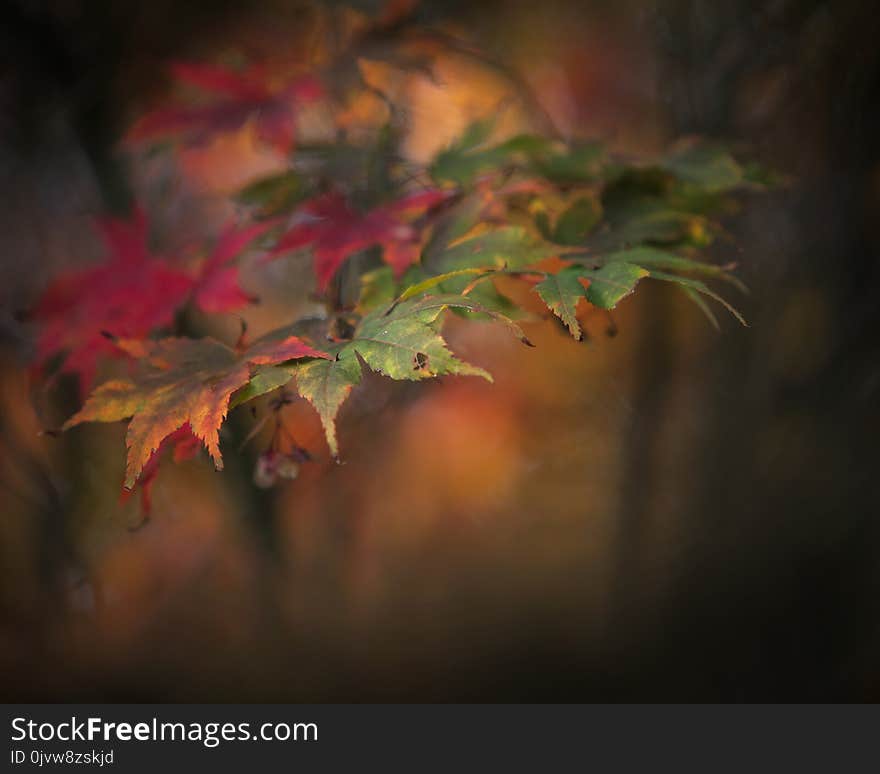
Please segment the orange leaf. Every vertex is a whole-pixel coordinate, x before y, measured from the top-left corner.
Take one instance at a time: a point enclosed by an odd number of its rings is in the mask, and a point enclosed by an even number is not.
[[[126,439],[128,452],[124,487],[131,490],[163,440],[188,424],[192,434],[204,444],[219,471],[223,466],[219,445],[219,430],[228,410],[230,397],[235,391],[249,383],[255,367],[308,357],[329,358],[327,354],[314,349],[296,336],[290,336],[280,341],[260,343],[240,354],[213,339],[168,338],[157,342],[139,342],[129,350],[146,354],[144,373],[137,378],[111,380],[99,386],[88,399],[82,409],[65,423],[64,430],[89,421],[112,422],[130,418]],[[116,344],[125,350],[127,342],[121,341]]]

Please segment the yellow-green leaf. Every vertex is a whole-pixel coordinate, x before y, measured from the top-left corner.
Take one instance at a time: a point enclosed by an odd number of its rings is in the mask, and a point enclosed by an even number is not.
[[[570,267],[547,277],[534,288],[549,309],[563,321],[574,338],[579,340],[584,337],[576,315],[578,302],[585,297],[587,291],[581,281],[583,270],[577,267]]]
[[[596,270],[583,270],[580,275],[590,280],[586,293],[586,297],[593,305],[603,309],[609,310],[614,308],[620,300],[631,293],[640,279],[649,275],[648,270],[636,265],[620,261],[608,264]]]

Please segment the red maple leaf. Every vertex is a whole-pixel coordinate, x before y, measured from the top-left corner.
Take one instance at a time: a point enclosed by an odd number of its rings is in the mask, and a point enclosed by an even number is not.
[[[230,224],[225,227],[212,252],[195,272],[186,271],[150,254],[147,244],[147,221],[143,211],[137,209],[130,220],[107,218],[97,220],[96,225],[109,253],[109,260],[100,265],[63,274],[49,285],[31,312],[30,318],[42,325],[37,340],[36,367],[41,370],[54,358],[61,356],[59,371],[77,374],[83,393],[92,386],[99,358],[120,355],[113,340],[141,338],[172,323],[176,312],[191,298],[206,312],[226,312],[240,308],[252,299],[238,286],[238,267],[230,265],[233,258],[275,223],[267,222],[239,229]]]
[[[241,72],[215,65],[176,63],[169,68],[177,81],[194,87],[218,98],[198,105],[175,105],[154,110],[137,121],[128,134],[133,141],[179,136],[188,142],[203,143],[216,134],[239,130],[253,115],[258,137],[285,154],[290,152],[294,145],[298,105],[320,98],[323,92],[321,85],[313,75],[299,75],[284,79],[271,79],[265,67],[253,65]]]
[[[74,373],[79,377],[81,389],[86,392],[93,382],[99,357],[118,354],[111,338],[141,338],[154,329],[171,323],[175,312],[186,300],[193,289],[194,281],[190,275],[158,259],[152,259],[147,249],[147,222],[143,211],[137,210],[130,221],[118,219],[100,219],[95,223],[110,255],[110,260],[97,266],[61,275],[49,285],[31,312],[31,318],[42,324],[37,342],[36,365],[41,369],[52,359],[61,354],[60,371]]]
[[[403,198],[361,214],[352,209],[342,194],[333,192],[312,199],[298,210],[305,218],[283,235],[268,257],[272,259],[286,252],[309,245],[314,247],[314,268],[319,291],[323,292],[333,276],[350,255],[374,245],[381,245],[384,259],[398,277],[419,258],[424,230],[411,221],[446,199],[450,193],[434,189],[429,189]]]
[[[260,222],[240,229],[232,222],[227,223],[210,254],[205,260],[201,268],[199,280],[194,292],[194,301],[204,312],[215,313],[234,311],[257,300],[242,289],[240,285],[239,267],[231,262],[249,245],[277,224],[275,220]]]

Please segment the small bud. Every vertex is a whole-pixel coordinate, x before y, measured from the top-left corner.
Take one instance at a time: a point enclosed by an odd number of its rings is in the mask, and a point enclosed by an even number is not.
[[[282,453],[271,449],[260,454],[255,465],[253,480],[256,486],[263,489],[271,488],[281,479],[292,480],[298,477],[301,463],[305,462],[311,459],[310,455],[303,449],[296,447],[291,454]]]
[[[276,452],[270,450],[259,455],[255,466],[253,478],[255,484],[258,488],[265,489],[271,488],[276,483],[277,477],[277,473],[275,463]]]

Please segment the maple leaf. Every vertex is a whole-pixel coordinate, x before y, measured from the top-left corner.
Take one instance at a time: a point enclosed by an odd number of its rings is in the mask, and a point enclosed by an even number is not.
[[[110,255],[110,260],[100,265],[61,275],[48,286],[28,317],[41,324],[36,347],[36,367],[41,370],[50,360],[61,354],[60,371],[77,374],[82,391],[92,385],[99,357],[107,355],[116,356],[118,352],[106,334],[119,338],[136,338],[144,336],[154,329],[171,323],[175,312],[188,298],[194,286],[194,277],[158,259],[151,259],[147,246],[147,220],[142,210],[136,210],[131,220],[100,218],[96,224]]]
[[[204,444],[218,469],[223,467],[219,446],[219,429],[227,413],[232,393],[248,384],[256,367],[302,358],[327,358],[326,353],[315,350],[298,337],[290,336],[278,341],[256,343],[240,354],[211,338],[197,339],[169,338],[158,341],[118,341],[116,346],[145,361],[146,371],[137,378],[111,380],[99,386],[92,394],[81,409],[64,424],[63,431],[88,421],[112,422],[130,418],[126,438],[128,452],[124,487],[131,490],[165,439],[188,424],[192,433]]]
[[[604,149],[600,143],[591,142],[568,145],[537,135],[521,134],[496,144],[489,143],[496,125],[495,120],[491,118],[472,123],[459,138],[436,156],[428,171],[436,182],[464,185],[473,183],[483,176],[497,176],[499,171],[517,168],[531,176],[536,175],[563,185],[590,182],[597,178],[606,159]]]
[[[147,244],[148,223],[145,214],[138,208],[129,220],[110,218],[97,219],[96,225],[109,253],[109,260],[100,265],[59,275],[46,289],[28,316],[41,325],[37,341],[36,368],[43,369],[51,359],[61,355],[60,371],[77,374],[82,392],[91,388],[99,359],[106,356],[118,357],[120,353],[112,340],[141,338],[173,322],[175,312],[191,298],[205,312],[226,312],[238,309],[253,299],[239,287],[239,267],[231,265],[231,260],[276,223],[271,220],[242,228],[227,224],[209,256],[195,272],[187,272],[150,253]]]
[[[471,312],[489,315],[506,326],[521,340],[528,343],[521,329],[512,321],[495,311],[465,296],[456,295],[429,296],[401,303],[388,312],[376,311],[364,317],[356,329],[352,340],[329,348],[335,358],[324,361],[311,361],[290,366],[289,371],[295,375],[298,393],[312,404],[321,418],[330,451],[334,457],[339,456],[336,429],[336,415],[353,387],[361,381],[361,362],[372,370],[396,380],[421,380],[443,375],[474,375],[492,381],[491,375],[483,369],[458,359],[449,349],[439,330],[439,316],[447,308],[460,308]]]
[[[145,521],[149,517],[152,507],[152,488],[158,474],[160,461],[166,449],[171,448],[174,462],[181,462],[194,457],[201,447],[201,441],[193,434],[190,425],[186,424],[165,438],[157,449],[152,454],[141,471],[136,481],[135,487],[140,491],[142,516]],[[123,489],[122,498],[123,503],[132,495],[132,489]]]
[[[333,192],[314,198],[300,208],[300,212],[305,218],[282,236],[275,248],[270,252],[270,259],[295,249],[312,245],[314,254],[314,268],[319,291],[323,292],[331,279],[348,257],[359,251],[375,245],[382,246],[384,260],[398,277],[420,257],[422,239],[422,229],[411,221],[450,197],[449,193],[435,189],[429,189],[402,198],[360,214],[352,209],[342,194]]]
[[[287,155],[294,147],[298,105],[321,98],[323,91],[320,83],[312,75],[298,75],[287,78],[272,78],[264,67],[256,65],[237,71],[216,65],[175,63],[170,68],[175,80],[214,96],[215,100],[196,105],[177,105],[156,109],[138,120],[129,132],[129,138],[135,141],[180,136],[189,142],[204,143],[215,134],[236,131],[254,116],[256,132],[259,138]]]
[[[601,266],[591,268],[581,265],[568,266],[554,274],[548,275],[533,288],[545,303],[566,325],[574,338],[581,340],[582,333],[576,314],[577,305],[582,297],[598,308],[609,310],[633,291],[640,280],[648,277],[676,284],[703,312],[717,329],[719,323],[701,296],[709,297],[724,306],[741,324],[746,325],[744,318],[735,308],[701,281],[669,272],[700,275],[725,280],[744,289],[741,283],[722,267],[697,261],[650,247],[643,246],[589,258],[591,263],[600,262]]]
[[[583,333],[576,315],[578,302],[585,296],[585,289],[578,271],[562,270],[556,274],[552,274],[536,285],[534,289],[550,310],[560,318],[567,327],[574,338],[580,341],[583,337]]]
[[[581,340],[583,334],[576,316],[577,305],[581,298],[585,298],[596,307],[607,310],[613,309],[617,303],[632,292],[640,279],[649,276],[648,269],[622,261],[614,261],[596,269],[588,269],[582,266],[570,266],[548,276],[535,286],[535,290],[551,311],[563,321],[575,339]]]
[[[444,272],[477,266],[486,267],[492,266],[518,270],[528,267],[550,257],[564,255],[574,249],[550,243],[532,234],[522,226],[504,226],[493,229],[482,223],[458,238],[443,246],[438,255],[433,258],[433,264]]]
[[[254,301],[254,297],[246,293],[240,286],[240,273],[238,265],[232,265],[233,260],[258,238],[276,225],[278,221],[270,220],[239,228],[231,221],[223,229],[212,251],[202,264],[199,279],[194,291],[194,301],[204,312],[215,313],[234,311]]]

